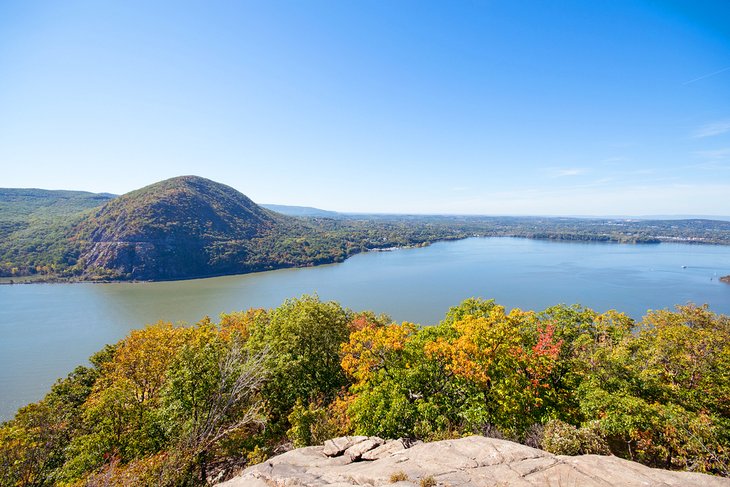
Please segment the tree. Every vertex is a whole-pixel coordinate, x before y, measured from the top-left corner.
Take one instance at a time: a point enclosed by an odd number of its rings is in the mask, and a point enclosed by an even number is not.
[[[186,342],[177,354],[168,371],[168,379],[162,394],[163,414],[170,438],[175,447],[196,461],[200,471],[200,482],[206,482],[208,457],[212,447],[235,431],[261,423],[262,401],[258,393],[266,375],[264,367],[267,349],[254,353],[245,350],[240,341],[224,338],[212,324],[204,321],[189,332]]]
[[[114,347],[107,346],[90,358],[93,367],[79,366],[65,378],[56,382],[47,396],[41,401],[21,408],[12,420],[0,426],[0,485],[17,486],[32,486],[53,485],[58,478],[58,472],[67,459],[66,445],[82,430],[81,407],[91,393],[94,382],[98,377],[103,366],[113,357]]]
[[[37,486],[52,485],[52,472],[61,465],[64,459],[63,448],[69,438],[69,432],[57,411],[51,408],[46,400],[20,408],[14,419],[0,427],[0,486]]]
[[[265,362],[269,375],[263,390],[272,423],[282,422],[285,427],[286,418],[298,399],[308,404],[311,400],[323,400],[327,402],[333,399],[341,388],[347,385],[347,379],[340,365],[339,354],[340,345],[347,340],[349,333],[348,325],[352,313],[334,302],[321,302],[317,296],[304,296],[298,299],[290,299],[269,313],[268,320],[258,320],[250,333],[249,346],[255,353],[268,348]]]
[[[161,322],[132,332],[115,346],[113,358],[104,363],[92,391],[80,409],[83,426],[68,447],[69,457],[64,468],[64,476],[70,480],[75,479],[107,462],[117,459],[126,462],[159,450],[165,442],[165,433],[159,422],[158,412],[160,393],[166,380],[167,369],[189,333],[188,329]]]
[[[603,348],[599,357],[587,370],[587,375],[580,387],[581,409],[586,419],[595,419],[606,435],[614,453],[653,466],[665,468],[683,468],[704,472],[728,474],[730,427],[727,410],[730,387],[728,377],[730,350],[730,318],[713,314],[704,306],[678,306],[675,312],[664,310],[651,312],[643,319],[638,335],[628,335],[617,345]]]
[[[562,342],[554,337],[555,326],[551,324],[537,326],[537,336],[531,336],[527,325],[533,316],[516,309],[507,314],[502,306],[492,306],[487,315],[469,314],[447,326],[453,331],[453,336],[438,339],[425,345],[426,357],[442,363],[455,379],[471,390],[465,401],[461,414],[472,428],[490,424],[515,437],[520,437],[529,425],[540,420],[542,415],[544,398],[550,391],[551,386],[549,378],[561,350]]]

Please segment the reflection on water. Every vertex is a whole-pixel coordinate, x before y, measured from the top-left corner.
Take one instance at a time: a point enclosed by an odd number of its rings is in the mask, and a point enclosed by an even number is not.
[[[614,308],[639,318],[649,309],[663,308],[690,301],[709,304],[714,311],[730,314],[730,285],[720,283],[717,278],[730,273],[730,247],[672,244],[650,245],[627,245],[592,243],[569,243],[503,238],[490,238],[438,243],[426,248],[360,254],[340,264],[198,280],[156,283],[0,285],[0,419],[7,419],[22,404],[41,398],[56,378],[66,374],[104,344],[117,341],[131,329],[160,320],[194,322],[207,315],[215,317],[220,313],[256,307],[274,307],[287,298],[315,292],[324,300],[334,299],[353,309],[388,313],[394,320],[433,324],[441,319],[449,307],[472,295],[493,299],[509,308],[540,309],[559,303],[580,303],[600,311]]]

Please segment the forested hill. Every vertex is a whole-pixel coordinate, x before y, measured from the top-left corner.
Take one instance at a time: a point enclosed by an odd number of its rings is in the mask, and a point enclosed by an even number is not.
[[[51,191],[32,189],[0,189],[0,278],[5,282],[21,280],[167,280],[243,273],[287,267],[297,267],[339,262],[360,251],[396,247],[426,245],[435,241],[480,236],[505,236],[560,240],[635,243],[684,242],[695,243],[730,244],[730,222],[710,220],[662,220],[460,216],[390,215],[350,215],[303,208],[295,209],[299,217],[289,216],[261,207],[233,188],[196,176],[181,176],[156,183],[121,196],[70,191]]]
[[[85,218],[76,228],[75,240],[81,243],[82,250],[79,259],[87,273],[107,273],[112,277],[147,279],[170,279],[230,273],[249,269],[246,264],[256,252],[254,243],[291,231],[296,231],[298,223],[284,216],[262,208],[245,196],[232,188],[200,177],[184,176],[159,182],[116,198]]]
[[[74,246],[69,244],[68,237],[74,225],[82,219],[85,212],[98,207],[112,199],[114,195],[104,193],[100,194],[78,191],[31,189],[0,188],[0,276],[19,276],[31,274],[55,274],[68,267],[68,262],[74,259]]]
[[[7,221],[0,242],[0,276],[9,279],[51,280],[60,279],[87,280],[152,280],[181,279],[258,271],[285,267],[308,266],[342,261],[350,255],[366,249],[422,244],[435,240],[465,237],[464,233],[448,228],[424,231],[423,226],[404,223],[351,221],[338,223],[331,219],[289,217],[261,207],[233,188],[196,176],[182,176],[163,181],[112,199],[110,195],[86,195],[92,202],[69,204],[69,211],[44,212],[48,215],[39,226],[33,210],[44,206],[19,196],[4,199],[3,221]]]
[[[78,205],[71,211],[50,216],[39,227],[29,209],[34,205],[21,199],[6,202],[11,208],[5,213],[20,223],[15,226],[9,225],[0,244],[0,277],[7,279],[54,280],[59,279],[90,280],[169,280],[242,273],[287,267],[308,266],[342,261],[350,255],[367,249],[422,244],[441,239],[462,238],[467,235],[449,228],[429,229],[408,223],[355,221],[341,222],[331,219],[290,217],[261,207],[231,187],[196,176],[181,176],[156,183],[112,199],[103,195],[96,204]]]
[[[79,214],[85,210],[100,206],[116,196],[106,193],[100,194],[78,191],[8,188],[0,188],[0,233],[3,237],[10,232],[24,229],[36,222],[54,220],[60,217],[68,217]]]

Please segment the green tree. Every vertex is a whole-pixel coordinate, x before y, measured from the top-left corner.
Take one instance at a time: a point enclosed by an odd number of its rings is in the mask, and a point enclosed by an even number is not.
[[[0,486],[41,486],[53,484],[53,472],[64,462],[64,447],[70,436],[68,429],[57,411],[52,408],[46,400],[20,408],[14,419],[0,427]]]
[[[56,382],[47,396],[41,401],[21,408],[12,420],[0,426],[0,485],[17,486],[34,486],[53,485],[58,478],[58,472],[67,459],[67,445],[83,426],[81,419],[81,407],[89,396],[103,366],[113,357],[114,347],[107,346],[89,359],[93,367],[79,366],[65,378]]]
[[[308,403],[314,400],[331,401],[342,387],[347,385],[347,379],[340,365],[339,353],[340,345],[348,339],[351,312],[334,302],[323,302],[316,296],[304,296],[297,299],[290,299],[269,313],[268,320],[258,320],[251,331],[250,348],[255,351],[268,350],[266,362],[269,377],[263,388],[271,420],[275,423],[283,422],[285,426],[287,416],[298,400]]]
[[[649,313],[644,319],[637,335],[628,335],[616,346],[602,347],[600,354],[587,370],[587,376],[578,389],[584,418],[597,420],[608,439],[614,453],[650,465],[665,468],[688,468],[696,471],[728,474],[730,427],[727,410],[730,387],[728,376],[730,349],[730,320],[725,316],[718,316],[703,306],[677,306],[676,311],[661,310]]]
[[[245,350],[240,341],[222,336],[213,324],[203,321],[188,333],[186,342],[177,353],[168,371],[168,379],[162,394],[163,417],[168,430],[168,434],[174,447],[194,459],[199,469],[200,482],[205,482],[207,478],[207,464],[213,447],[233,433],[262,422],[259,391],[265,377],[264,361],[266,357],[267,349],[254,354]]]
[[[552,392],[550,378],[560,352],[562,341],[555,339],[553,325],[538,325],[535,336],[529,333],[533,315],[516,309],[507,314],[502,306],[493,306],[486,316],[469,314],[451,324],[445,324],[453,330],[453,337],[439,338],[425,346],[427,357],[441,362],[454,378],[471,391],[464,402],[461,414],[472,429],[484,425],[494,425],[511,436],[519,438],[530,424],[540,420],[544,413],[544,397]]]

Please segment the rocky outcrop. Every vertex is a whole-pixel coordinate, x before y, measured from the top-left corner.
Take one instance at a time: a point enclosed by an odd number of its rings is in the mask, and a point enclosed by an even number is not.
[[[573,457],[556,455],[508,441],[476,436],[461,439],[411,445],[403,440],[383,440],[379,438],[356,436],[330,440],[324,445],[293,450],[246,469],[237,477],[219,485],[223,487],[368,486],[396,485],[401,486],[540,486],[646,486],[709,487],[730,486],[730,479],[692,473],[653,469],[637,463],[610,456],[586,455]]]

